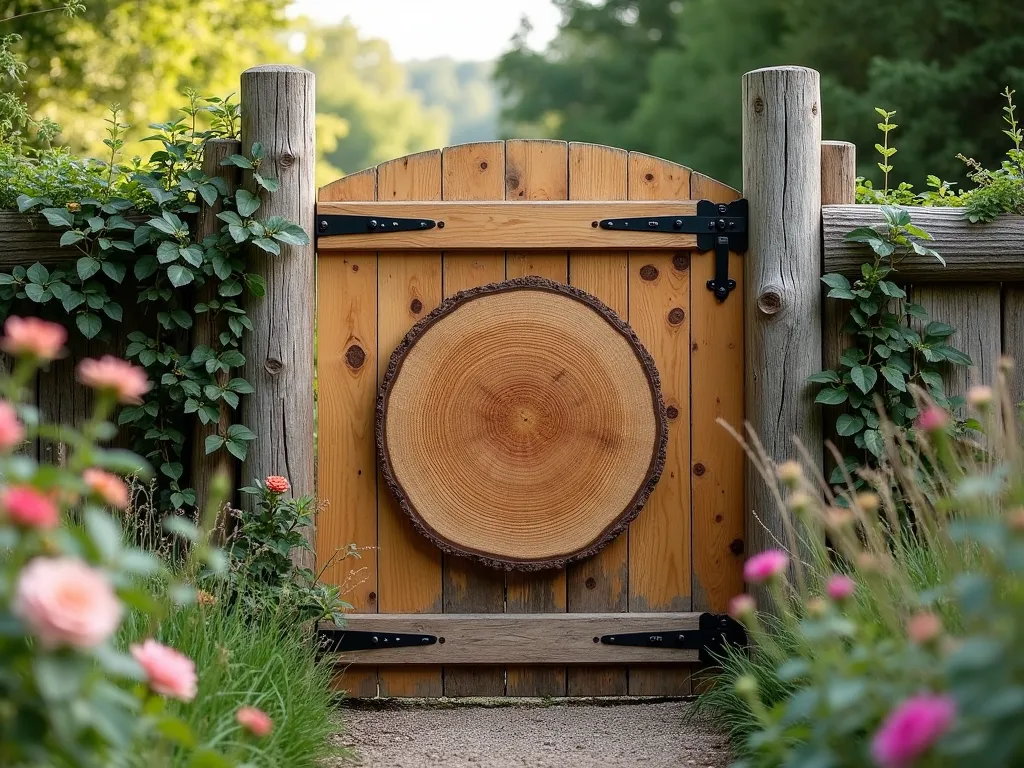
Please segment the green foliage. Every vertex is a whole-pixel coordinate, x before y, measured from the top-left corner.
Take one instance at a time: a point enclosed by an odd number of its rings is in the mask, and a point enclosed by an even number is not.
[[[741,661],[736,653],[723,661],[734,678],[732,692],[720,690],[704,704],[724,708],[735,731],[746,733],[740,767],[904,765],[1006,767],[1019,765],[1024,757],[1024,734],[1015,726],[1024,715],[1024,588],[1024,470],[1017,418],[1009,399],[1009,365],[1002,365],[997,391],[977,390],[972,399],[987,440],[984,451],[976,442],[954,437],[941,425],[950,418],[924,400],[933,418],[915,447],[886,425],[887,466],[860,471],[875,492],[857,493],[851,485],[842,492],[849,509],[837,512],[832,497],[819,502],[819,482],[780,468],[782,513],[830,536],[807,535],[792,584],[782,574],[767,580],[779,618],[767,625],[748,609],[737,611],[757,645],[757,659]],[[928,736],[925,728],[903,730],[896,740],[911,748],[915,733],[921,740],[898,760],[877,746],[887,722],[921,693],[940,699],[954,710],[954,718]],[[854,580],[852,595],[832,589],[836,571]],[[772,477],[773,465],[762,456],[755,462],[765,477]]]
[[[900,147],[901,167],[906,179],[923,179],[929,172],[954,181],[963,170],[954,155],[959,151],[979,159],[987,167],[997,164],[1001,151],[987,142],[984,118],[998,109],[997,93],[1005,83],[1019,80],[1024,37],[1024,10],[1018,2],[988,2],[981,11],[973,0],[904,0],[897,9],[869,0],[557,0],[564,19],[558,34],[543,52],[532,51],[521,34],[495,71],[507,100],[503,115],[509,135],[538,135],[623,146],[681,162],[738,187],[740,183],[741,77],[746,71],[773,65],[803,65],[820,71],[823,135],[868,147],[874,143],[873,127],[862,123],[861,116],[875,104],[898,104],[905,115],[914,115]],[[880,173],[866,152],[860,158],[860,172],[880,185]]]
[[[129,427],[137,448],[159,469],[162,509],[197,505],[194,489],[183,484],[187,421],[195,414],[201,424],[218,424],[218,432],[206,442],[207,453],[222,450],[243,461],[253,434],[243,426],[221,424],[221,405],[233,411],[253,386],[238,374],[245,361],[240,341],[253,326],[239,300],[245,291],[257,299],[265,295],[265,279],[248,269],[243,248],[254,247],[278,256],[282,246],[306,244],[309,238],[302,228],[280,217],[259,218],[262,200],[279,185],[265,173],[263,148],[257,144],[223,162],[244,170],[252,185],[230,195],[224,180],[201,171],[206,142],[237,128],[237,106],[226,99],[201,99],[192,91],[183,117],[152,126],[157,132],[148,139],[160,145],[146,163],[117,164],[125,129],[116,106],[108,123],[107,162],[74,160],[62,152],[46,152],[39,158],[18,157],[19,174],[0,182],[0,198],[16,196],[20,212],[42,214],[53,227],[62,230],[61,242],[75,259],[51,268],[37,264],[0,275],[0,313],[6,314],[16,305],[60,317],[85,338],[107,338],[125,319],[125,309],[116,297],[135,294],[142,311],[157,321],[148,327],[133,321],[126,354],[144,367],[155,386],[140,404],[122,410],[118,423]],[[220,230],[201,239],[195,232],[194,218],[203,205],[222,205]],[[211,344],[192,347],[189,332],[197,315],[212,314],[217,332]],[[210,300],[198,301],[198,290],[210,285]]]
[[[866,244],[874,252],[874,260],[861,266],[862,277],[852,283],[842,274],[827,274],[820,279],[830,288],[826,298],[852,302],[842,331],[852,336],[855,345],[842,352],[839,368],[816,373],[808,380],[823,385],[814,402],[832,406],[850,406],[836,419],[835,428],[840,437],[852,438],[855,445],[878,460],[883,457],[885,448],[876,398],[897,429],[906,430],[920,414],[913,393],[915,386],[925,390],[943,407],[957,407],[962,401],[945,398],[940,370],[941,364],[972,365],[970,357],[947,343],[956,330],[948,324],[931,320],[925,307],[908,301],[906,291],[892,280],[901,261],[911,254],[933,257],[944,264],[941,256],[924,243],[932,239],[928,233],[912,224],[910,214],[903,208],[884,206],[880,209],[886,223],[880,227],[859,227],[846,235],[846,241]],[[842,482],[845,467],[837,467],[830,482]],[[859,464],[857,457],[846,457],[846,466]]]
[[[201,601],[174,609],[160,624],[155,634],[159,641],[176,648],[194,660],[200,685],[194,703],[167,702],[167,712],[201,735],[204,743],[216,744],[220,751],[239,756],[247,766],[314,768],[330,757],[338,757],[329,744],[334,702],[330,684],[335,672],[330,658],[317,658],[315,639],[310,625],[295,622],[296,608],[288,594],[278,595],[278,601],[265,600],[257,614],[230,608],[232,586],[221,583],[201,595]],[[247,738],[234,717],[239,706],[256,706],[268,714],[275,724],[271,735],[261,740]],[[153,756],[140,755],[129,765],[146,768],[156,765],[171,768],[193,768],[188,751],[179,749],[152,762]],[[121,646],[140,640],[150,631],[144,615],[132,613],[126,620],[118,639]],[[171,601],[165,592],[156,593],[160,602]]]
[[[231,535],[227,549],[230,557],[229,580],[239,597],[248,607],[249,613],[259,613],[264,603],[274,606],[286,603],[296,606],[294,619],[299,622],[329,620],[339,625],[343,623],[343,611],[352,607],[342,600],[340,587],[320,582],[312,570],[295,564],[300,553],[313,551],[305,532],[312,527],[315,510],[313,497],[286,498],[283,493],[272,491],[257,480],[253,486],[243,488],[241,492],[255,497],[252,509],[240,514],[237,526]],[[351,545],[342,556],[358,557],[358,551]],[[333,558],[321,567],[321,572],[333,562]]]
[[[27,388],[43,359],[22,354],[16,362],[13,375],[0,378],[4,427],[0,464],[5,508],[0,518],[0,764],[6,766],[50,766],[62,768],[139,764],[159,765],[174,748],[194,757],[201,736],[158,696],[146,690],[147,670],[113,638],[124,609],[135,611],[137,624],[145,633],[183,604],[195,600],[195,592],[152,554],[124,544],[120,522],[103,505],[110,500],[88,479],[100,468],[110,473],[148,473],[146,463],[138,456],[100,446],[117,432],[107,420],[115,407],[116,393],[97,390],[93,415],[78,429],[39,422],[37,410],[27,402]],[[173,516],[164,523],[192,540],[184,571],[222,572],[226,560],[194,525]],[[69,447],[61,466],[41,465],[29,456],[12,454],[20,437],[61,442]],[[59,504],[63,519],[16,515],[10,493],[31,494],[35,507]],[[208,754],[211,768],[233,765],[216,744],[202,743],[201,752]],[[61,580],[52,569],[44,577],[37,568],[58,565],[77,569]],[[75,585],[89,578],[89,596],[74,595]],[[27,609],[25,594],[42,601]],[[86,616],[82,599],[95,600]],[[108,473],[107,484],[122,482]],[[175,599],[157,599],[153,590]]]
[[[1024,214],[1024,150],[1022,146],[1024,135],[1015,116],[1016,107],[1013,101],[1013,91],[1006,87],[1003,94],[1007,102],[1003,109],[1003,120],[1010,127],[1002,131],[1014,144],[997,170],[989,171],[975,160],[960,156],[973,170],[970,177],[977,185],[977,189],[971,191],[966,203],[967,215],[971,222],[987,222],[1004,213]]]

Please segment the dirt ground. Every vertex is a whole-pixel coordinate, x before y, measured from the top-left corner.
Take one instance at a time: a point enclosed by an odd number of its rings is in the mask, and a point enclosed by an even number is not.
[[[351,752],[352,756],[332,763],[332,768],[424,768],[443,765],[458,768],[724,768],[729,764],[728,742],[706,722],[685,720],[689,703],[681,701],[620,700],[613,703],[589,701],[555,702],[539,700],[491,700],[429,702],[402,700],[346,704],[339,713],[339,735],[333,745]]]

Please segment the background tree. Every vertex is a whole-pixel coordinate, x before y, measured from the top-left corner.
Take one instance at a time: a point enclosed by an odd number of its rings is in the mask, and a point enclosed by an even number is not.
[[[214,96],[237,91],[239,73],[249,66],[286,57],[282,31],[288,27],[283,13],[288,0],[253,0],[241,4],[232,0],[162,0],[156,3],[133,0],[87,0],[85,10],[72,19],[53,13],[24,16],[4,26],[4,32],[22,35],[18,49],[28,65],[25,94],[33,115],[53,118],[65,128],[58,140],[75,151],[104,155],[104,111],[114,102],[121,104],[123,121],[133,125],[129,140],[147,136],[149,123],[166,121],[181,106],[183,90],[192,87]],[[48,8],[59,3],[48,0],[0,0],[0,20]],[[139,148],[128,144],[129,153]]]
[[[1011,0],[902,0],[896,5],[869,0],[607,0],[593,4],[584,0],[554,0],[563,10],[563,27],[544,53],[528,49],[521,34],[497,65],[496,78],[510,104],[503,112],[507,133],[525,132],[628,146],[687,163],[734,184],[739,184],[740,76],[751,68],[794,63],[821,71],[824,135],[853,141],[864,150],[876,141],[874,105],[898,110],[896,176],[921,186],[927,172],[957,180],[965,177],[958,151],[994,165],[1006,149],[999,139],[1002,87],[1024,85],[1024,6]],[[871,152],[861,151],[861,172],[877,176]]]

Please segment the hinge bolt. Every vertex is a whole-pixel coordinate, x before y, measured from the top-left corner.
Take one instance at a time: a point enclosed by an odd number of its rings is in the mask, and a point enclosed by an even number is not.
[[[683,642],[685,639],[685,635],[683,634],[679,634],[677,638],[677,639],[679,642]]]
[[[654,229],[658,228],[658,222],[653,220],[652,220],[648,222],[648,224],[649,228]]]
[[[319,223],[319,228],[321,232],[323,232],[327,230],[329,225],[327,220],[321,220]]]
[[[678,219],[676,219],[673,224],[674,228],[677,229],[681,229],[682,227],[682,220]]]
[[[379,638],[377,636],[373,636],[372,638],[372,642],[375,644],[377,644],[379,642]]]
[[[724,231],[726,227],[726,223],[724,219],[719,219],[717,222],[717,227],[718,231]]]
[[[713,221],[709,221],[707,227],[709,231],[714,231],[716,227],[716,223]]]
[[[375,229],[378,227],[378,223],[375,219],[371,219],[368,223],[369,228],[371,229]]]

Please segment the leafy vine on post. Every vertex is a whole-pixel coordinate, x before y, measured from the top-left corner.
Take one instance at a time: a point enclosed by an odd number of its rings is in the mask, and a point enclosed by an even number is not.
[[[160,471],[161,507],[177,508],[202,502],[183,481],[186,438],[181,426],[192,413],[204,424],[219,424],[221,402],[235,410],[240,397],[253,391],[251,384],[238,374],[245,361],[240,341],[253,328],[240,299],[245,292],[258,299],[266,293],[264,278],[249,269],[242,249],[249,244],[278,256],[281,244],[301,245],[310,242],[303,228],[281,217],[258,218],[263,196],[278,190],[278,182],[259,173],[264,154],[259,143],[223,162],[252,173],[257,193],[240,189],[231,196],[223,179],[203,173],[202,164],[206,141],[216,138],[238,139],[238,106],[229,99],[201,99],[191,91],[182,118],[152,126],[158,132],[147,139],[161,144],[148,160],[127,166],[117,163],[126,126],[119,122],[116,105],[108,122],[110,157],[103,174],[92,173],[93,194],[73,200],[57,200],[51,194],[17,196],[21,213],[40,212],[51,225],[62,230],[61,245],[78,251],[74,260],[51,269],[38,263],[0,275],[0,315],[7,316],[16,300],[39,304],[37,311],[61,316],[87,339],[109,337],[114,324],[122,322],[124,310],[113,294],[136,294],[143,311],[155,319],[152,330],[134,330],[128,337],[127,357],[137,359],[152,380],[159,383],[139,405],[122,410],[118,423],[131,427],[136,446]],[[241,424],[230,424],[205,440],[207,453],[223,450],[241,461],[254,434]],[[196,314],[212,313],[219,331],[212,344],[191,347],[188,334]],[[220,230],[199,239],[193,223],[201,205],[213,206],[220,202]],[[197,303],[194,290],[208,284],[215,285],[214,299]],[[117,288],[131,282],[131,291]]]
[[[913,224],[908,210],[892,205],[882,205],[883,225],[857,228],[847,234],[845,240],[868,245],[875,258],[861,265],[861,278],[852,283],[843,274],[826,274],[820,279],[830,288],[827,298],[852,302],[842,332],[851,336],[855,344],[843,352],[838,368],[813,374],[808,381],[824,385],[814,401],[828,406],[850,406],[836,418],[835,429],[840,436],[852,439],[855,446],[878,461],[886,450],[874,397],[879,397],[886,414],[896,427],[906,430],[920,414],[911,389],[916,387],[926,391],[941,408],[951,409],[961,406],[963,398],[945,396],[941,374],[942,364],[972,365],[970,357],[947,343],[957,329],[946,323],[932,320],[924,306],[909,301],[906,291],[893,280],[901,261],[913,254],[932,257],[944,266],[943,257],[926,243],[934,239],[929,233]],[[878,165],[886,180],[883,198],[888,194],[888,177],[895,148],[889,146],[888,133],[897,126],[889,122],[895,113],[878,109],[883,121],[878,126],[885,136],[885,144],[875,145],[883,160]],[[834,483],[843,482],[844,476],[862,463],[862,457],[844,456],[845,467],[836,467],[829,480]]]

